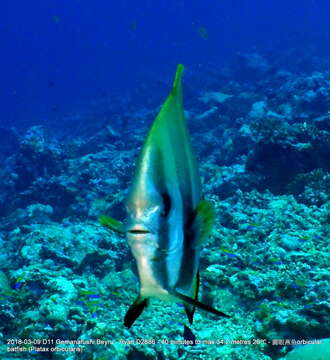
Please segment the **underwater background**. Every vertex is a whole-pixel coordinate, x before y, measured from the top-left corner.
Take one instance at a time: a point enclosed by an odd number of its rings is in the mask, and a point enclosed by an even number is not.
[[[0,359],[102,360],[123,359],[326,360],[330,360],[330,250],[330,1],[279,1],[249,0],[92,1],[82,0],[16,1],[1,2],[0,43],[0,249]],[[129,330],[123,327],[124,315],[138,293],[139,286],[133,259],[125,238],[102,227],[97,219],[103,213],[125,220],[124,201],[132,179],[135,161],[148,129],[170,89],[175,69],[180,62],[185,65],[183,92],[186,118],[199,164],[204,196],[213,203],[216,210],[216,223],[211,235],[202,247],[200,300],[231,315],[225,319],[197,310],[191,330],[201,343],[193,346],[181,345],[186,317],[182,305],[154,300]]]

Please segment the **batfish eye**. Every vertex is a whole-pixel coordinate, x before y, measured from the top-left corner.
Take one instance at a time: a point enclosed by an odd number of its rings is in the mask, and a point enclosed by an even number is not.
[[[162,194],[163,204],[163,210],[161,214],[162,217],[167,217],[171,208],[171,200],[170,196],[166,193],[164,193]]]

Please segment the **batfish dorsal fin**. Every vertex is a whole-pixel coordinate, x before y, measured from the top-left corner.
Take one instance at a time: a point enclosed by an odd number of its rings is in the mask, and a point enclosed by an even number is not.
[[[182,88],[182,78],[184,69],[184,65],[178,64],[175,77],[171,91],[162,106],[149,131],[140,153],[139,159],[137,164],[136,179],[136,184],[144,184],[146,173],[149,179],[156,183],[161,179],[163,188],[167,190],[170,188],[172,193],[181,192],[185,202],[192,202],[194,208],[200,199],[200,181],[197,166],[190,139],[184,114]],[[140,171],[140,169],[147,169],[147,172]]]
[[[148,304],[148,299],[138,296],[134,302],[130,307],[127,312],[124,319],[124,325],[128,328],[130,328],[138,317],[140,316],[144,309]]]
[[[184,70],[184,66],[182,64],[178,64],[173,85],[172,91],[172,95],[177,96],[177,100],[182,104],[182,74]]]
[[[179,64],[177,67],[176,73],[172,89],[162,106],[161,109],[153,123],[147,137],[146,142],[149,146],[151,142],[155,144],[156,142],[163,143],[164,132],[166,132],[166,136],[177,137],[179,133],[183,133],[184,138],[187,138],[186,129],[182,129],[185,125],[184,114],[182,100],[183,99],[182,92],[182,76],[184,69],[183,65]]]
[[[101,215],[98,219],[101,225],[102,225],[116,232],[124,234],[125,232],[125,228],[123,224],[119,221],[110,217],[105,215]]]
[[[201,245],[207,238],[211,232],[215,219],[215,211],[213,206],[211,202],[206,200],[201,200],[197,206],[192,224],[192,230],[194,234],[194,245],[197,246]]]

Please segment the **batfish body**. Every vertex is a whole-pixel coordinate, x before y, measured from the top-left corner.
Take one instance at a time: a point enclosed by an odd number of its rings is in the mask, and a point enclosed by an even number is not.
[[[126,326],[130,327],[146,306],[150,297],[155,297],[168,301],[179,301],[184,303],[188,319],[192,323],[195,306],[223,317],[227,315],[202,303],[197,300],[199,281],[199,274],[200,246],[210,233],[214,220],[214,211],[210,202],[202,199],[201,192],[201,184],[196,161],[190,140],[184,115],[182,96],[182,79],[183,65],[178,65],[172,90],[168,96],[148,133],[139,155],[131,188],[126,202],[127,216],[127,221],[125,225],[105,216],[100,217],[101,222],[114,230],[125,233],[130,247],[137,264],[140,284],[140,294],[127,312],[124,322]]]

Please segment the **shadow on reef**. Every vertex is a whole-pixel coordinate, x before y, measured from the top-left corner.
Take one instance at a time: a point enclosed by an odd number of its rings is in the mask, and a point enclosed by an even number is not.
[[[117,135],[107,129],[101,131],[95,136],[91,136],[85,140],[81,138],[70,139],[64,142],[52,137],[40,125],[30,128],[23,136],[16,135],[15,140],[17,147],[15,152],[9,153],[4,152],[4,165],[0,170],[2,178],[0,204],[0,215],[7,216],[18,208],[24,208],[32,204],[43,204],[52,207],[52,219],[59,220],[71,215],[77,217],[81,216],[85,217],[89,215],[94,218],[100,213],[113,206],[115,213],[122,217],[123,215],[116,204],[120,202],[125,184],[127,177],[130,172],[130,164],[126,159],[130,157],[129,153],[124,151],[117,155],[117,151],[123,146]]]
[[[290,189],[295,194],[298,192],[293,189],[293,183],[296,177],[310,172],[316,169],[322,169],[326,171],[330,169],[330,135],[323,136],[320,133],[320,136],[304,136],[304,142],[298,142],[294,144],[289,141],[281,141],[277,142],[273,141],[268,141],[264,139],[257,143],[255,147],[249,154],[246,165],[246,170],[260,174],[264,176],[265,180],[263,184],[259,184],[259,189],[266,188],[276,194],[286,193]],[[297,141],[301,141],[300,136],[296,136]]]

